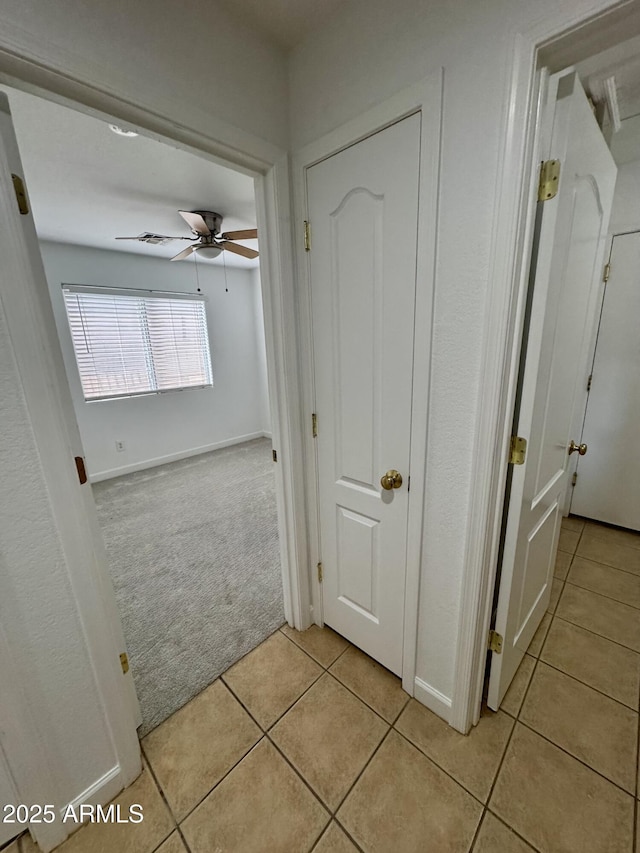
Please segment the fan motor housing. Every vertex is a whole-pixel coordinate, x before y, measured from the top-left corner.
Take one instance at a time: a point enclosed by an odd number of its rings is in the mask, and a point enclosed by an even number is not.
[[[223,216],[215,212],[203,210],[195,210],[191,213],[199,214],[204,220],[212,235],[216,235],[220,232],[223,220]]]

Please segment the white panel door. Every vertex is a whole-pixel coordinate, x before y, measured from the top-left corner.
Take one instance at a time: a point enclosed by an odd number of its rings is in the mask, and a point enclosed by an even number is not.
[[[571,440],[580,438],[570,434],[577,410],[584,405],[589,346],[592,339],[598,288],[602,273],[605,242],[617,171],[576,74],[560,76],[554,112],[551,157],[562,160],[558,196],[541,204],[536,268],[522,358],[524,365],[515,422],[515,432],[529,441],[525,465],[513,466],[495,628],[503,637],[502,654],[492,654],[488,701],[489,707],[497,709],[549,604],[564,499],[567,491],[571,460],[568,451]]]
[[[308,169],[307,181],[311,239],[310,261],[316,406],[319,422],[317,453],[321,554],[323,565],[323,609],[325,622],[396,674],[402,667],[414,325],[420,131],[420,115],[411,116]],[[381,485],[381,477],[392,468],[400,473],[403,485],[386,491]]]
[[[610,278],[606,285],[592,372],[592,380],[581,441],[587,444],[589,453],[578,461],[578,476],[571,503],[572,513],[635,530],[640,530],[640,450],[637,439],[640,426],[640,335],[638,329],[640,314],[640,232],[615,236],[612,247]]]

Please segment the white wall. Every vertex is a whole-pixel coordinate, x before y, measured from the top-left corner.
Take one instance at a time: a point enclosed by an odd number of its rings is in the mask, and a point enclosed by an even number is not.
[[[68,378],[85,451],[89,474],[94,481],[155,465],[258,436],[270,430],[264,402],[267,393],[262,316],[258,314],[260,286],[258,270],[227,268],[227,293],[223,267],[204,262],[198,264],[199,285],[207,299],[206,308],[214,381],[213,388],[189,390],[121,399],[89,402],[84,401],[63,301],[61,284],[82,284],[193,292],[197,289],[195,264],[191,262],[176,263],[135,254],[42,242],[41,249]],[[125,450],[119,453],[114,446],[117,440],[125,441]]]
[[[330,22],[293,51],[289,69],[291,140],[295,151],[439,68],[444,68],[444,104],[435,299],[434,304],[429,439],[423,561],[421,581],[417,676],[446,701],[452,697],[463,569],[467,542],[482,357],[487,342],[483,339],[484,318],[490,286],[491,238],[509,100],[508,96],[515,34],[552,15],[554,25],[595,7],[585,0],[541,0],[535,3],[510,0],[450,0],[445,4],[410,0],[393,4],[392,15],[387,0],[352,0],[333,11]]]
[[[640,230],[640,159],[633,162],[624,164],[618,167],[618,174],[609,229],[610,234],[622,233],[635,230]]]
[[[36,62],[93,84],[102,92],[117,94],[160,115],[169,116],[177,127],[181,125],[215,137],[228,130],[240,145],[250,134],[282,148],[287,147],[287,100],[285,59],[281,50],[263,40],[227,13],[223,3],[206,0],[192,0],[187,4],[166,0],[91,0],[58,0],[54,3],[43,3],[39,0],[2,0],[2,29],[0,45],[12,52],[35,58]]]

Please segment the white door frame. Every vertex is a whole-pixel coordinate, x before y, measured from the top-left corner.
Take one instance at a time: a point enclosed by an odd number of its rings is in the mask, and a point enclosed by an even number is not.
[[[161,115],[118,95],[101,90],[99,79],[83,79],[32,59],[25,47],[5,32],[0,38],[0,83],[43,97],[103,120],[134,127],[149,137],[166,142],[217,163],[234,168],[254,178],[261,257],[260,262],[273,441],[279,457],[276,465],[278,522],[286,620],[300,630],[309,626],[310,600],[306,520],[304,510],[304,471],[299,399],[298,354],[290,217],[289,159],[285,151],[223,122],[212,118],[213,135],[205,135],[172,119],[170,111]],[[21,777],[20,794],[22,802],[43,802],[42,785],[50,775],[36,739],[25,735],[11,763],[14,778]],[[69,566],[70,590],[82,614],[88,586],[99,596],[101,578],[108,577],[107,562],[96,560],[95,573],[84,567],[82,575]],[[117,656],[122,649],[113,648],[114,638],[86,619],[88,651],[100,680],[105,653]],[[117,708],[123,697],[105,691],[105,714],[114,720],[123,712]],[[39,715],[46,719],[47,708],[36,708],[31,714],[36,729]],[[15,772],[16,762],[33,770],[28,776]],[[27,374],[35,367],[24,361],[18,367]],[[7,642],[20,644],[20,637],[6,638]],[[40,445],[39,452],[45,457],[49,448]],[[57,508],[60,515],[70,512],[65,506]],[[127,758],[130,764],[139,758]],[[131,720],[134,734],[136,722]]]
[[[597,0],[581,11],[562,9],[523,31],[511,30],[512,71],[506,95],[504,145],[501,154],[491,246],[490,285],[484,332],[484,352],[481,373],[480,403],[475,434],[469,529],[461,588],[461,600],[450,724],[463,733],[479,721],[504,498],[507,464],[522,339],[525,300],[532,242],[538,176],[537,141],[540,90],[538,68],[544,65],[557,72],[640,31],[640,6],[632,0],[615,3]]]
[[[303,393],[304,429],[304,455],[308,474],[306,493],[308,515],[309,564],[314,567],[321,560],[320,547],[316,448],[312,434],[312,417],[315,407],[310,267],[304,244],[304,222],[307,216],[306,170],[317,163],[415,113],[422,113],[420,152],[420,188],[418,222],[415,329],[419,330],[414,339],[414,377],[412,401],[410,463],[411,486],[408,515],[402,678],[403,688],[413,696],[416,691],[416,663],[419,593],[426,477],[426,459],[429,401],[432,307],[434,291],[438,189],[440,159],[440,134],[443,74],[441,69],[420,82],[400,92],[363,114],[296,152],[293,157],[293,178],[295,221],[295,239],[299,288],[300,365]],[[310,617],[315,624],[323,625],[321,585],[314,570],[311,585],[311,606]],[[313,223],[311,223],[311,242],[313,242]]]

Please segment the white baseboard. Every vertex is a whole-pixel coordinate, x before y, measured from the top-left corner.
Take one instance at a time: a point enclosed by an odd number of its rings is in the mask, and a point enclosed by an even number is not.
[[[271,435],[261,431],[235,437],[211,444],[189,449],[175,453],[149,459],[111,469],[89,474],[89,480],[93,483],[158,466],[230,446],[263,437],[271,438]]]
[[[416,676],[414,684],[414,695],[416,700],[420,702],[448,723],[450,718],[452,700]]]

